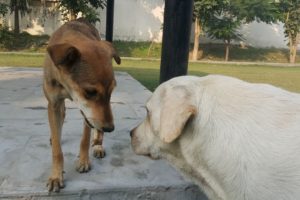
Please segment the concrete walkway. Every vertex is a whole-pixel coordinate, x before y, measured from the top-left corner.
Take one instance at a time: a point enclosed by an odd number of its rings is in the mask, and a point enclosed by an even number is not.
[[[67,114],[63,129],[62,144],[65,161],[65,188],[58,194],[53,193],[49,194],[46,186],[46,182],[50,173],[51,161],[51,148],[49,142],[49,130],[47,117],[46,102],[42,92],[42,70],[33,68],[0,68],[0,199],[65,199],[69,200],[84,199],[110,199],[114,200],[157,199],[199,200],[206,199],[196,186],[186,181],[169,165],[164,161],[153,161],[147,158],[135,155],[130,146],[129,130],[142,120],[145,115],[144,104],[151,94],[148,90],[126,73],[116,72],[117,86],[112,97],[112,104],[115,120],[116,131],[104,135],[104,147],[106,151],[106,157],[100,160],[93,157],[90,150],[92,169],[89,173],[79,174],[75,169],[75,162],[78,156],[80,139],[82,131],[82,118],[79,112],[72,102],[67,101]]]

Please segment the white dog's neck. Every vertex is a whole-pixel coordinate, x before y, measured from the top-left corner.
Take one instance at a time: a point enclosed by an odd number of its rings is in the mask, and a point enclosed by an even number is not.
[[[205,193],[208,197],[209,199],[216,200],[225,200],[227,199],[224,192],[212,175],[210,175],[208,171],[201,166],[197,166],[197,167],[191,165],[189,162],[181,152],[183,151],[179,149],[182,148],[178,142],[176,142],[168,147],[171,147],[160,152],[162,153],[161,157],[162,157],[168,161],[173,164],[174,167],[178,170],[183,173],[186,178],[193,181],[195,184],[203,186],[201,188]]]

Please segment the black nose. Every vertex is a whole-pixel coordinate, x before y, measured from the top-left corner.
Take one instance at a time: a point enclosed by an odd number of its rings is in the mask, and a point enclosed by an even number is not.
[[[114,131],[114,125],[107,127],[103,127],[102,130],[104,132],[110,132]]]
[[[133,133],[133,131],[130,131],[130,137],[132,137]]]

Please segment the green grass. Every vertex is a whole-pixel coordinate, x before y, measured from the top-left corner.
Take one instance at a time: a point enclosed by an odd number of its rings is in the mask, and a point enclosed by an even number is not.
[[[123,57],[129,57],[148,58],[160,58],[161,52],[161,45],[160,43],[142,42],[134,42],[114,41],[114,43],[113,43],[119,54]]]
[[[231,76],[239,78],[250,82],[263,83],[268,83],[291,91],[300,93],[300,67],[280,67],[276,66],[254,65],[220,64],[189,63],[189,69],[188,74],[193,75],[202,76],[210,74],[219,74]],[[157,87],[159,80],[159,71],[160,61],[141,61],[123,60],[121,67],[115,66],[115,69],[121,71],[126,71],[148,88],[152,91]]]
[[[189,65],[189,75],[195,75],[202,76],[210,74],[221,74],[236,77],[250,82],[269,83],[288,90],[300,93],[300,67],[280,67],[276,66],[254,65],[219,64],[191,63]],[[159,80],[159,71],[160,61],[140,60],[133,60],[123,59],[121,65],[119,66],[115,64],[114,67],[115,70],[128,72],[131,75],[152,91],[157,87]],[[34,67],[41,67],[43,63],[44,57],[43,55],[34,55],[20,54],[17,55],[13,54],[0,54],[0,66],[11,66]]]
[[[13,53],[5,54],[1,54],[0,52],[0,66],[5,66],[24,67],[41,67],[43,64],[44,59],[44,55],[36,54],[38,55],[32,54],[11,54]]]

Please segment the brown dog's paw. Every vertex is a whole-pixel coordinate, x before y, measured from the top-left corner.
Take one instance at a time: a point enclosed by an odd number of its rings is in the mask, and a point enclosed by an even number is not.
[[[76,170],[80,173],[84,173],[89,171],[91,169],[91,165],[89,160],[85,161],[83,161],[79,159],[77,162],[76,166]]]
[[[63,178],[61,177],[62,178],[56,177],[49,177],[47,184],[48,190],[50,192],[59,192],[61,188],[64,188],[65,187],[63,182]]]
[[[103,147],[101,146],[103,145],[94,145],[93,148],[93,156],[96,158],[104,158],[105,156],[105,151]]]

